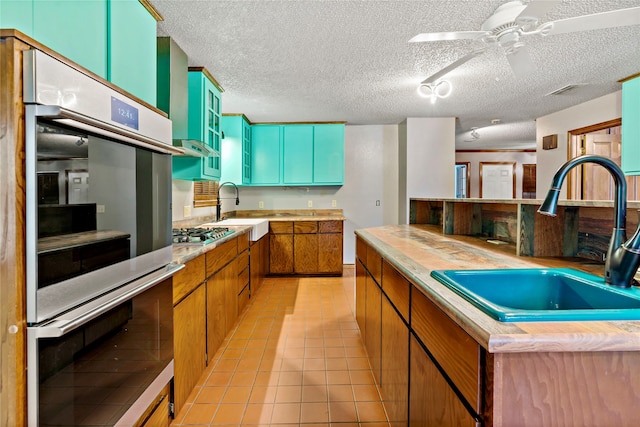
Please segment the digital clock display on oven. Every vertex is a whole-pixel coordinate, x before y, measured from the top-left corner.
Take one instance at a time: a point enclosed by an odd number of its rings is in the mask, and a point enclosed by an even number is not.
[[[139,129],[138,116],[138,109],[114,97],[111,97],[111,120],[137,130]]]

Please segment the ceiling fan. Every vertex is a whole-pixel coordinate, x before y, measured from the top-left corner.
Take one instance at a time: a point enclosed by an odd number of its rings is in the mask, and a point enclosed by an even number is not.
[[[482,41],[484,45],[459,59],[425,79],[421,84],[433,84],[446,74],[473,58],[483,53],[491,46],[499,45],[503,50],[516,77],[521,78],[526,77],[534,69],[524,37],[536,35],[543,37],[556,34],[635,25],[640,25],[640,7],[628,8],[552,21],[540,24],[540,17],[561,2],[561,0],[531,0],[526,3],[520,0],[514,0],[501,5],[496,10],[482,25],[480,31],[467,31],[428,33],[418,34],[408,42],[428,42],[450,40],[472,39]]]

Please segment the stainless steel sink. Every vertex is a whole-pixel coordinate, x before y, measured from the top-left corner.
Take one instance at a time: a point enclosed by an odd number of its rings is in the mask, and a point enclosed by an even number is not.
[[[640,292],[637,288],[625,289],[615,287],[605,284],[603,278],[571,269],[504,269],[502,270],[441,270],[431,272],[432,276],[493,318],[504,322],[527,321],[567,321],[590,320],[640,320]]]

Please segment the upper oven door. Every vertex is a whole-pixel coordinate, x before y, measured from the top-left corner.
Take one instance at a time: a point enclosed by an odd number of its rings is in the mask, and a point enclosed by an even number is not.
[[[25,98],[33,103],[26,105],[25,118],[26,205],[27,321],[31,325],[40,323],[162,267],[172,261],[171,234],[171,154],[179,151],[171,145],[171,125],[167,118],[77,71],[37,51],[25,53]],[[57,105],[40,105],[48,100]]]

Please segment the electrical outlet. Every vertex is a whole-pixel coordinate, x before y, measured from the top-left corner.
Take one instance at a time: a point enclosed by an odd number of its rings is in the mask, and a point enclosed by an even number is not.
[[[337,202],[335,199],[331,201],[331,205],[332,207],[336,207],[337,206]]]
[[[308,206],[309,208],[313,207],[313,203],[312,200],[308,200]]]
[[[263,207],[264,209],[264,203],[263,201],[259,201],[258,204],[258,208],[262,209]]]
[[[380,200],[376,200],[376,206],[380,206]]]
[[[99,213],[105,213],[105,205],[97,205],[96,208],[96,212]]]
[[[191,217],[192,212],[191,211],[191,206],[188,205],[183,207],[183,217],[186,218]]]

